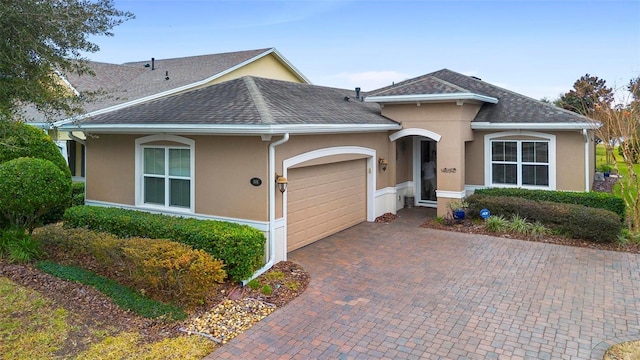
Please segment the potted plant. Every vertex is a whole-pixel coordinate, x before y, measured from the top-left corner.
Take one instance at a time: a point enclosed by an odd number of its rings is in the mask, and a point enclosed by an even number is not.
[[[598,166],[598,170],[602,172],[604,175],[604,177],[610,177],[611,172],[613,168],[613,166],[609,164],[601,164]]]
[[[458,220],[462,220],[465,218],[466,210],[467,206],[468,208],[468,204],[462,199],[458,200],[456,200],[448,202],[448,206],[454,219]]]

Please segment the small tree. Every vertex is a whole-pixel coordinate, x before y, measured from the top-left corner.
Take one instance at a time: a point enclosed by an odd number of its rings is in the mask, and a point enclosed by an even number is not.
[[[58,167],[48,160],[33,158],[19,158],[0,164],[0,212],[0,216],[10,227],[26,229],[31,233],[36,226],[41,224],[43,218],[50,212],[58,208],[69,206],[71,195],[71,183],[66,175]]]
[[[614,169],[618,170],[616,152],[614,151],[615,145],[622,141],[625,145],[620,147],[623,160],[628,172],[628,176],[619,181],[623,198],[627,207],[627,220],[629,229],[634,232],[640,232],[640,193],[639,174],[633,169],[638,155],[634,150],[640,148],[640,140],[638,136],[640,129],[640,108],[628,97],[613,106],[605,101],[596,104],[590,114],[591,118],[600,125],[595,131],[595,135],[600,138],[610,140],[603,142],[607,153],[607,158],[613,159]],[[627,89],[631,97],[640,92],[640,82],[632,81]]]
[[[90,41],[94,36],[113,36],[111,29],[129,19],[133,18],[133,14],[115,9],[112,0],[2,0],[0,7],[0,33],[2,37],[0,44],[0,118],[11,119],[25,106],[30,105],[47,114],[62,113],[70,115],[80,111],[79,97],[75,96],[59,77],[59,73],[73,73],[82,74],[90,71],[81,53],[92,53],[99,50],[98,45]]]

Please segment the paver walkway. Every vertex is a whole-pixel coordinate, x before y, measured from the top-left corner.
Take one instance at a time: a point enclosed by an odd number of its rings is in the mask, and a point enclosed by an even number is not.
[[[609,344],[623,340],[640,339],[640,255],[604,251],[425,229],[417,227],[426,213],[418,209],[401,212],[402,217],[390,224],[364,223],[291,253],[289,259],[303,265],[311,276],[310,286],[303,294],[209,356],[208,359],[360,359],[377,358],[400,359],[600,359]]]

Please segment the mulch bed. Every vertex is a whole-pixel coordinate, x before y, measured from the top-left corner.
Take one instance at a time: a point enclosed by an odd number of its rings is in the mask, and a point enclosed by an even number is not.
[[[73,282],[66,281],[42,272],[28,264],[10,264],[0,258],[0,276],[8,278],[18,284],[37,291],[53,301],[57,305],[67,310],[72,327],[65,344],[57,354],[62,358],[68,358],[85,350],[98,340],[95,334],[97,330],[109,335],[116,335],[124,331],[141,333],[144,342],[154,342],[166,338],[181,335],[179,329],[190,321],[168,323],[161,320],[147,319],[138,316],[131,312],[122,310],[107,297],[92,287]],[[285,277],[272,281],[264,279],[266,274],[258,278],[264,283],[272,285],[274,291],[269,297],[261,296],[263,300],[280,307],[284,306],[304,291],[309,284],[309,275],[303,268],[294,263],[286,261],[277,263],[270,271],[281,271]],[[220,285],[204,306],[190,311],[190,318],[197,316],[228,299],[233,290],[239,288],[238,284],[227,282]],[[240,297],[261,297],[250,291],[244,291]],[[296,282],[300,285],[294,290],[286,286],[277,285]]]

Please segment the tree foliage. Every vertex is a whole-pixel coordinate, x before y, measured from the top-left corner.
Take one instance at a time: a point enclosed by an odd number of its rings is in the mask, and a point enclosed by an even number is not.
[[[83,54],[97,52],[100,48],[88,38],[92,36],[113,36],[112,29],[127,20],[133,18],[133,14],[115,9],[112,0],[0,0],[0,88],[0,119],[13,117],[19,109],[27,105],[35,106],[39,110],[47,114],[60,113],[70,114],[79,111],[79,97],[75,96],[59,77],[59,73],[74,73],[81,74],[90,72]]]
[[[557,100],[556,105],[568,110],[576,112],[583,115],[588,116],[595,110],[596,105],[611,105],[614,100],[614,94],[612,88],[606,86],[606,80],[600,79],[596,76],[592,76],[588,73],[580,78],[573,84],[573,89],[563,95]]]

